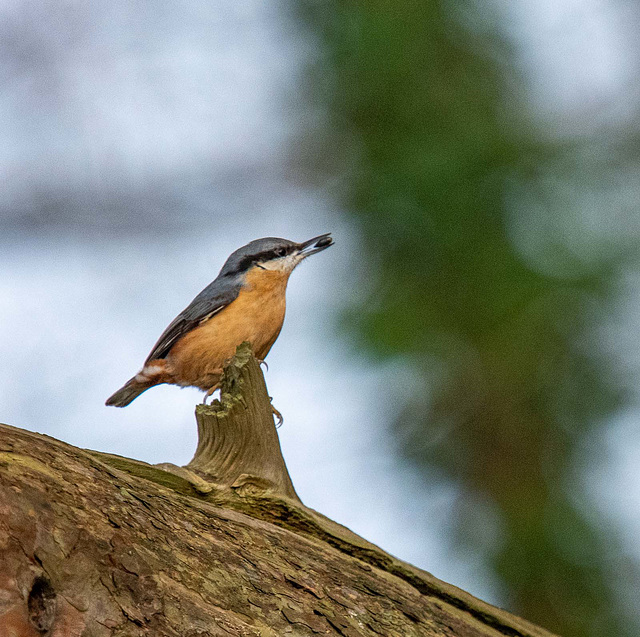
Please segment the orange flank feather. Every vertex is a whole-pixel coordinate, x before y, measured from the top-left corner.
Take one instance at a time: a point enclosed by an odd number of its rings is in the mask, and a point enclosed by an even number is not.
[[[285,295],[289,272],[261,269],[256,267],[250,270],[246,276],[244,285],[237,298],[227,307],[182,337],[171,350],[167,358],[167,366],[175,384],[199,387],[205,391],[217,385],[224,365],[235,353],[236,346],[245,341],[250,341],[257,358],[264,359],[280,333],[284,319],[286,306]]]
[[[107,405],[126,406],[143,392],[155,385],[166,383],[184,386],[195,386],[206,391],[212,391],[217,388],[224,365],[235,353],[236,347],[244,341],[250,341],[257,359],[264,359],[280,333],[284,320],[286,305],[285,293],[290,271],[267,269],[253,267],[245,277],[243,286],[235,300],[229,305],[181,337],[172,348],[165,359],[150,360],[139,373],[131,379],[107,401]]]

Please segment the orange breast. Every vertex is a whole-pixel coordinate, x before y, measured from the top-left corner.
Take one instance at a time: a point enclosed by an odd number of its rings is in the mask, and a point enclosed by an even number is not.
[[[245,341],[251,342],[256,357],[264,359],[278,336],[284,320],[286,306],[285,295],[288,278],[288,273],[269,271],[254,267],[245,277],[245,284],[237,298],[231,304],[207,321],[189,332],[176,343],[168,355],[167,360],[174,383],[186,386],[197,386],[206,391],[217,384],[224,364],[234,355],[237,345]]]

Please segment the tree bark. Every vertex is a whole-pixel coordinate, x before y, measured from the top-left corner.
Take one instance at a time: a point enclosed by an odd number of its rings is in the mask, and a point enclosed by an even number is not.
[[[264,489],[300,502],[292,483],[282,456],[277,432],[274,426],[271,402],[268,395],[264,377],[248,343],[238,346],[236,355],[225,369],[221,384],[221,398],[210,406],[200,405],[195,409],[198,426],[198,444],[194,457],[187,467],[221,486],[231,486],[253,480]]]
[[[282,459],[264,381],[255,359],[240,350],[227,372],[220,402],[197,408],[200,444],[192,462],[185,468],[147,463],[80,449],[41,435],[0,424],[0,637],[111,637],[154,636],[211,637],[215,636],[262,637],[326,635],[349,637],[446,637],[551,637],[547,632],[396,559],[346,529],[305,506],[298,499]]]

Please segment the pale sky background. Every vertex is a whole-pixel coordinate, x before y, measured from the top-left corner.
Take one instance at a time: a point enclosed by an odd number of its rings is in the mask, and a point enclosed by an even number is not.
[[[480,557],[450,545],[446,527],[457,497],[452,490],[429,485],[426,499],[422,478],[398,460],[385,426],[403,392],[411,392],[411,374],[400,362],[376,367],[335,330],[336,313],[363,282],[357,238],[327,190],[298,184],[290,176],[290,147],[315,115],[305,110],[300,81],[315,52],[313,40],[287,12],[286,3],[224,0],[137,6],[125,0],[101,5],[80,1],[60,3],[18,0],[0,3],[0,341],[0,420],[86,447],[155,462],[187,463],[195,450],[196,432],[193,410],[202,393],[168,386],[151,389],[124,410],[104,407],[104,400],[136,372],[163,329],[216,274],[231,251],[260,236],[281,236],[298,241],[332,231],[336,246],[306,261],[290,279],[286,324],[268,359],[267,384],[286,421],[278,432],[292,479],[303,501],[388,551],[492,602],[501,602],[500,592],[480,568]],[[611,1],[580,0],[521,2],[505,0],[493,4],[507,16],[534,105],[554,136],[576,135],[624,118],[636,97],[632,81],[637,59],[627,8]],[[608,432],[609,458],[591,458],[594,503],[623,524],[630,549],[640,555],[640,444],[637,408],[615,420]],[[640,371],[639,277],[631,271],[624,281],[625,299],[602,341],[624,361],[630,387]]]

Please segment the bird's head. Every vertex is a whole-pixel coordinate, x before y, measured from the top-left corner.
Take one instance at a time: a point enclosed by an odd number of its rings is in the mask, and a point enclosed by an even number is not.
[[[297,243],[285,239],[269,237],[255,240],[240,248],[231,254],[225,263],[219,276],[241,275],[256,267],[266,271],[274,271],[289,274],[302,260],[331,246],[333,242],[329,232],[301,243]]]

